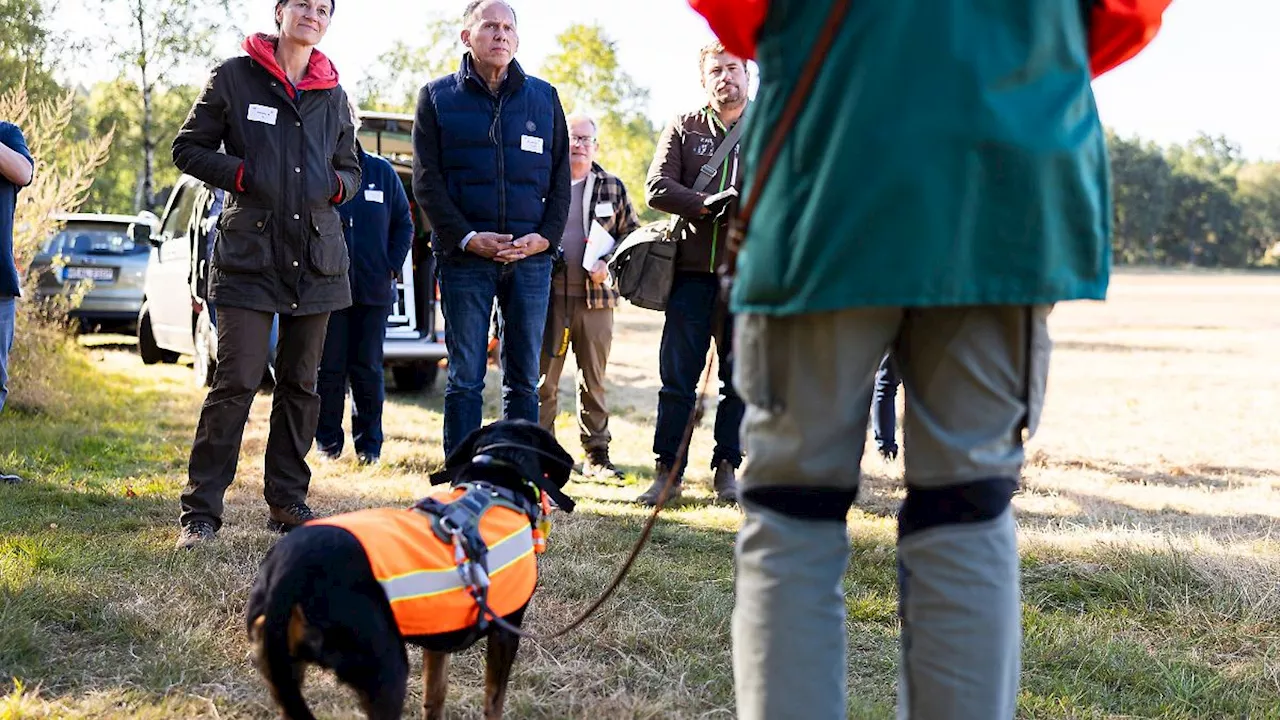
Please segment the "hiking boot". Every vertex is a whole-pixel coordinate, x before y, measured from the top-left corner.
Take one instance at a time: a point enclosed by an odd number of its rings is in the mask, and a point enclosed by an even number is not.
[[[212,541],[216,538],[217,531],[212,523],[201,520],[196,520],[183,525],[176,543],[176,548],[181,550],[190,549],[200,544]]]
[[[899,450],[895,444],[890,446],[880,446],[878,449],[879,453],[884,461],[889,462],[896,460],[898,456]]]
[[[636,502],[652,507],[658,505],[659,499],[671,472],[671,467],[659,461],[655,468],[655,479],[649,488],[637,498]],[[664,503],[668,503],[682,495],[682,476],[677,476],[668,491]]]
[[[607,448],[588,451],[586,461],[583,467],[583,475],[588,478],[592,478],[600,480],[624,480],[624,473],[612,463]]]
[[[721,460],[716,467],[713,480],[713,489],[717,501],[725,503],[738,503],[738,486],[736,480],[736,469],[730,460]]]
[[[23,478],[17,475],[7,474],[0,473],[0,485],[16,485],[24,482]]]
[[[358,464],[364,466],[370,466],[379,464],[381,455],[372,453],[358,453],[357,458]]]
[[[281,508],[270,505],[269,519],[267,524],[269,529],[275,532],[286,533],[317,517],[308,505],[300,502]]]

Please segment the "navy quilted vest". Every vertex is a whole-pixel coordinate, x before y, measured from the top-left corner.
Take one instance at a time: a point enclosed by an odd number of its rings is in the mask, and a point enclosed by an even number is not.
[[[554,107],[553,87],[544,81],[526,75],[514,60],[496,97],[473,71],[469,54],[456,74],[434,80],[428,85],[440,127],[441,169],[451,199],[476,231],[505,232],[517,237],[536,231],[543,221],[545,199],[551,186]]]

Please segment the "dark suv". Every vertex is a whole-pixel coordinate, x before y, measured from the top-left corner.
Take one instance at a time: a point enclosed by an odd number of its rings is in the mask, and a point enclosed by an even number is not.
[[[211,385],[216,359],[216,311],[211,313],[206,299],[208,263],[214,233],[212,211],[221,204],[217,191],[192,176],[183,175],[173,188],[156,234],[152,236],[150,257],[146,273],[145,296],[138,318],[139,351],[144,363],[175,362],[180,355],[192,355],[198,382]],[[397,298],[389,317],[384,343],[384,365],[390,369],[397,389],[414,392],[435,383],[439,361],[446,356],[429,240],[430,233],[423,213],[412,202],[415,228],[414,245],[397,282]],[[411,199],[411,144],[412,116],[370,112],[362,116],[361,143],[369,152],[383,155],[396,169]]]

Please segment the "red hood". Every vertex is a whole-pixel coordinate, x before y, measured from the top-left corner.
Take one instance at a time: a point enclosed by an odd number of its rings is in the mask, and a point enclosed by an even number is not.
[[[723,44],[727,51],[746,60],[754,59],[756,48],[756,40],[769,9],[770,0],[688,0],[689,5],[705,19],[712,30]]]
[[[294,97],[294,86],[290,82],[274,56],[278,40],[278,36],[258,33],[246,38],[242,46],[249,56],[263,66],[266,70],[283,83],[290,96]],[[309,61],[305,77],[296,86],[299,91],[330,89],[337,86],[339,81],[338,72],[329,59],[318,50],[313,49]]]

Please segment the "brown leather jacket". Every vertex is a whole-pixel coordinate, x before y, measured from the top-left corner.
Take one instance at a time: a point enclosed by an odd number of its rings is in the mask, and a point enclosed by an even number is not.
[[[676,270],[713,273],[723,257],[730,217],[723,213],[719,218],[701,215],[704,198],[738,185],[740,176],[737,148],[729,154],[704,192],[692,191],[700,170],[711,158],[728,132],[709,106],[696,111],[678,116],[662,133],[646,181],[646,201],[654,209],[680,216],[686,220],[677,251]]]

